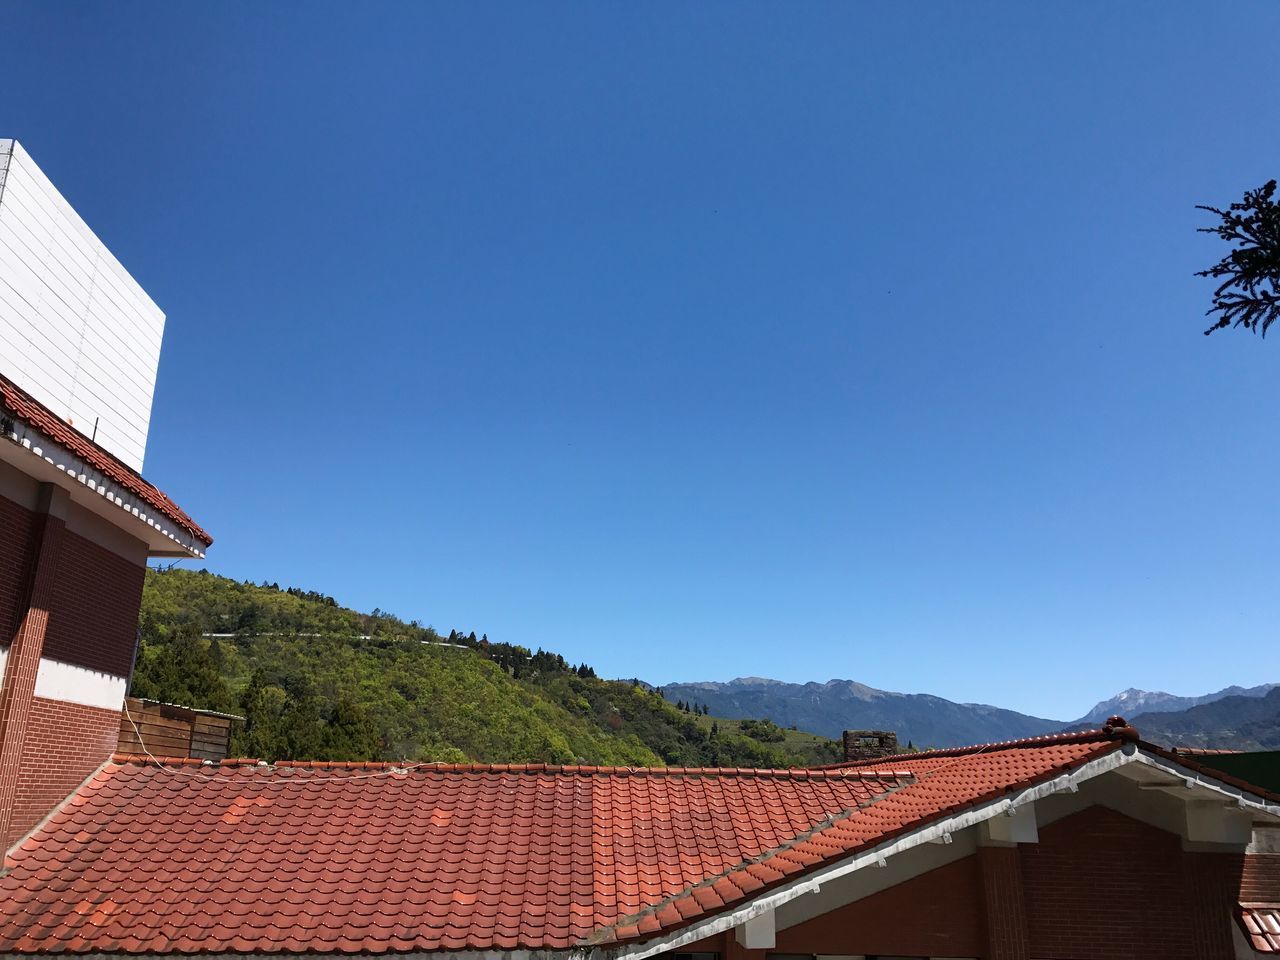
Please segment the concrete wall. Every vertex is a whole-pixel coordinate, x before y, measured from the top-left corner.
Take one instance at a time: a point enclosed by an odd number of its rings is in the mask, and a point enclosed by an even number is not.
[[[0,371],[86,435],[91,437],[137,471],[142,470],[165,315],[89,228],[21,146],[15,140],[0,140]]]

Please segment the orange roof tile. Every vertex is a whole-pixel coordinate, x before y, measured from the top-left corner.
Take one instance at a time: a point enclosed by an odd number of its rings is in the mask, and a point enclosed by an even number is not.
[[[1266,905],[1242,904],[1239,914],[1239,920],[1253,949],[1259,953],[1268,954],[1280,954],[1280,905]]]
[[[817,770],[632,769],[541,765],[421,765],[406,770],[386,764],[164,765],[122,757],[107,766],[9,856],[9,873],[0,880],[0,952],[386,952],[464,950],[560,949],[649,938],[721,912],[777,885],[954,813],[1064,772],[1119,748],[1122,740],[1110,731],[1095,732]]]

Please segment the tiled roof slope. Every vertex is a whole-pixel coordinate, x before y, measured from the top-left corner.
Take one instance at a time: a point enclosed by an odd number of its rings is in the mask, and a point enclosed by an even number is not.
[[[10,858],[11,871],[0,882],[0,951],[246,952],[255,950],[339,952],[573,947],[599,927],[784,843],[828,817],[884,795],[910,779],[877,771],[707,771],[516,767],[425,767],[402,774],[368,767],[157,766],[129,761],[108,764]]]
[[[746,901],[761,891],[954,812],[1056,775],[1120,747],[1110,733],[1096,732],[923,760],[853,768],[782,771],[515,766],[425,766],[402,773],[385,765],[160,765],[124,756],[107,765],[10,856],[0,887],[0,951],[122,953],[300,951],[331,953],[461,950],[557,949],[651,938]]]
[[[626,941],[699,920],[743,898],[735,892],[744,886],[747,895],[918,829],[924,825],[1057,776],[1120,748],[1121,739],[1107,730],[925,754],[909,754],[824,768],[827,772],[865,770],[880,764],[915,775],[912,782],[858,809],[850,811],[789,844],[762,863],[742,864],[712,882],[695,885],[632,917],[594,933],[592,942]]]
[[[145,502],[202,542],[206,547],[212,544],[212,537],[165,494],[130,467],[61,419],[54,413],[7,378],[0,374],[0,408],[69,450],[98,472]]]

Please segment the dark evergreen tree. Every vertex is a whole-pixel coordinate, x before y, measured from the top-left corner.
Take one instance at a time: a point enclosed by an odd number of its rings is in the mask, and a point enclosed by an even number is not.
[[[1206,314],[1218,318],[1205,334],[1230,326],[1241,326],[1264,336],[1273,322],[1280,317],[1280,205],[1276,201],[1277,181],[1273,179],[1257,189],[1246,192],[1241,202],[1231,204],[1226,210],[1202,205],[1197,208],[1215,214],[1221,220],[1216,226],[1199,228],[1199,232],[1212,233],[1234,247],[1217,264],[1196,274],[1222,281],[1213,293],[1213,304]]]
[[[131,691],[135,696],[200,709],[227,711],[233,709],[234,703],[229,689],[219,673],[219,665],[210,651],[210,645],[200,636],[197,628],[190,624],[177,629],[166,642],[151,641],[144,646],[131,682]]]
[[[376,725],[364,709],[350,697],[343,694],[326,714],[322,750],[322,759],[357,761],[381,757],[383,744]]]

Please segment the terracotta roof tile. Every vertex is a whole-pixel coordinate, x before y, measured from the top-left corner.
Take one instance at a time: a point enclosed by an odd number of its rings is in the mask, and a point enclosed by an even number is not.
[[[1263,904],[1242,904],[1238,916],[1247,938],[1255,951],[1264,954],[1280,954],[1280,904],[1267,905]]]
[[[0,374],[0,406],[18,420],[40,432],[74,454],[98,472],[163,514],[170,520],[209,547],[213,539],[171,499],[132,468],[70,425],[6,377]]]
[[[1208,756],[1235,755],[1243,752],[1237,749],[1215,748],[1203,748],[1183,746],[1176,746],[1172,748],[1171,752],[1178,755],[1193,756]]]
[[[745,898],[1020,785],[1047,779],[1120,747],[1118,737],[1098,733],[897,758],[887,763],[817,770],[636,769],[529,765],[275,765],[162,765],[121,756],[104,768],[7,859],[10,870],[0,881],[0,952],[74,952],[397,951],[561,949],[651,937],[737,905]]]

